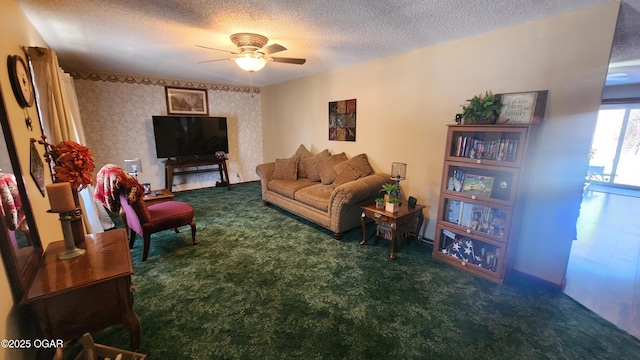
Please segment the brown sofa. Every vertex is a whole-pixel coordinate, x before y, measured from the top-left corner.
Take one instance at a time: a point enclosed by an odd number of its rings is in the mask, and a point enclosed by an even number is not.
[[[314,155],[301,145],[292,157],[258,165],[256,170],[261,182],[262,198],[265,205],[272,204],[317,224],[333,232],[334,239],[342,239],[343,232],[360,226],[361,205],[372,203],[379,196],[382,185],[390,181],[390,175],[382,173],[374,173],[364,153],[349,159],[343,153],[332,155],[326,150]]]

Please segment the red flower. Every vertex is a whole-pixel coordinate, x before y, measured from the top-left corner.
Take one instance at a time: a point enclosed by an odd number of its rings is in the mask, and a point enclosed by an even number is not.
[[[72,141],[63,141],[57,145],[51,144],[46,141],[46,136],[42,134],[42,140],[30,139],[45,146],[45,158],[47,162],[53,163],[53,170],[54,182],[67,182],[71,183],[72,189],[79,191],[94,183],[92,173],[95,167],[92,151],[84,146]]]

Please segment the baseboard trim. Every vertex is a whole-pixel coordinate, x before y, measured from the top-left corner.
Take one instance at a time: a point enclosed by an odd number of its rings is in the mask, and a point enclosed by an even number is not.
[[[516,275],[517,276],[543,285],[563,291],[566,285],[566,278],[563,278],[561,284],[554,283],[537,277],[517,270],[511,269],[512,275]]]

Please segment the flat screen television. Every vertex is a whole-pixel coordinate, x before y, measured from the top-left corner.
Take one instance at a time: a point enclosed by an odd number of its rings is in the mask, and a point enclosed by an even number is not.
[[[227,117],[165,116],[153,116],[153,126],[157,157],[158,158],[195,159],[202,158],[213,158],[217,151],[229,152],[227,132]]]

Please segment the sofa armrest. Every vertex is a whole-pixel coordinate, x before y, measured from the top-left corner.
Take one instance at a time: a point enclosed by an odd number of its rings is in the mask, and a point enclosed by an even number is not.
[[[343,205],[346,204],[355,204],[370,199],[372,200],[379,196],[383,184],[389,182],[390,176],[389,174],[381,173],[377,173],[356,180],[345,183],[335,188],[330,198],[329,209],[337,209],[335,203],[337,202]]]
[[[269,162],[261,164],[256,167],[256,173],[259,177],[261,182],[262,194],[266,193],[268,188],[267,189],[268,184],[272,179],[275,167],[275,162]]]

